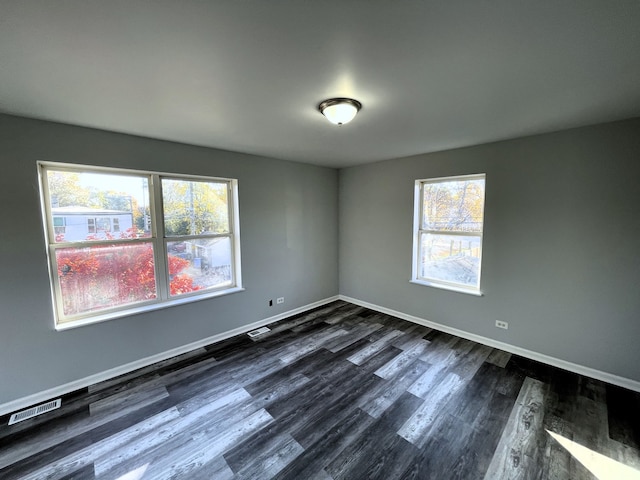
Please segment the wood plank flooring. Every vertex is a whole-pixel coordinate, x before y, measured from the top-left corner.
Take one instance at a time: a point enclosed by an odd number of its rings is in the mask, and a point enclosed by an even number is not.
[[[61,409],[9,427],[6,416],[0,419],[0,479],[14,479],[325,479],[607,479],[640,479],[640,394],[632,392],[341,301],[272,324],[272,331],[253,340],[244,334],[64,396]]]

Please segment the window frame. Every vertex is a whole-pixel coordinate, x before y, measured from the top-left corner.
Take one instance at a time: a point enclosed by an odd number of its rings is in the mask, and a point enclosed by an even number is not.
[[[478,296],[482,296],[481,286],[484,227],[484,215],[486,195],[486,173],[471,174],[422,179],[416,180],[414,184],[414,208],[413,239],[411,283]],[[466,181],[470,180],[484,180],[483,203],[483,218],[481,232],[472,232],[440,230],[435,230],[423,228],[424,210],[424,186],[428,184],[443,183],[455,181]],[[477,287],[430,277],[420,276],[422,252],[422,237],[429,234],[453,236],[476,237],[480,240],[480,252],[478,270],[478,280]]]
[[[245,290],[242,286],[238,189],[238,179],[173,173],[43,161],[37,162],[43,224],[52,299],[54,327],[58,331],[96,323],[230,294]],[[231,283],[217,288],[210,288],[186,293],[176,296],[170,296],[170,282],[167,245],[172,237],[165,236],[162,197],[162,178],[179,180],[226,183],[227,187],[227,198],[229,233],[223,235],[230,237],[231,257]],[[148,178],[149,214],[151,223],[150,236],[146,237],[57,242],[53,221],[47,175],[48,170],[70,172],[124,175]],[[56,249],[92,247],[117,244],[126,245],[141,244],[149,243],[153,246],[156,298],[79,314],[65,315],[63,309],[63,300],[58,273]],[[94,218],[94,230],[98,234],[97,223]]]
[[[233,190],[230,184],[233,180],[210,177],[206,177],[166,174],[161,174],[157,177],[160,190],[159,195],[159,203],[162,207],[159,214],[162,218],[162,223],[158,223],[158,218],[154,223],[152,215],[152,224],[162,225],[162,236],[161,240],[164,248],[165,276],[169,279],[169,266],[167,261],[168,245],[171,242],[187,242],[191,240],[221,238],[230,238],[231,252],[231,286],[224,286],[214,289],[208,289],[207,291],[225,290],[233,287],[236,278],[239,274],[239,268],[233,268],[236,262],[235,257],[235,251],[239,251],[239,243],[237,249],[234,246],[234,237],[233,232],[239,228],[239,222],[234,230],[234,211],[237,211],[237,192],[234,196]],[[220,183],[227,182],[227,197],[229,232],[223,233],[208,233],[184,235],[170,235],[166,233],[164,222],[164,208],[162,196],[162,179],[173,180],[185,180],[211,182]],[[184,293],[179,296],[172,296],[169,290],[166,291],[167,295],[172,301],[176,299],[202,295],[199,291]],[[162,286],[169,289],[169,282]]]

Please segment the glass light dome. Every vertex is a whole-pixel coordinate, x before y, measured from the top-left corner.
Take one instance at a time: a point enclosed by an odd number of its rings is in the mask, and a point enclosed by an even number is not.
[[[343,98],[336,98],[334,99],[330,99],[323,102],[319,105],[319,109],[330,122],[337,125],[342,125],[351,122],[361,108],[361,103],[353,99]]]

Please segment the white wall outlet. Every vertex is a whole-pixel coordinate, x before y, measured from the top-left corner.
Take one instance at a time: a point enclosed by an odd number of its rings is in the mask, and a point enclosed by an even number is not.
[[[277,304],[283,304],[285,300],[284,297],[278,297],[277,300]]]
[[[499,328],[506,329],[508,329],[508,322],[497,320],[495,322],[495,326]]]

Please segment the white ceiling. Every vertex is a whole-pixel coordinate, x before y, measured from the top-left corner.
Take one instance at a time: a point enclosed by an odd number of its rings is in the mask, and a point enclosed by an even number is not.
[[[272,0],[76,0],[0,0],[0,112],[328,166],[339,167],[557,130],[640,115],[640,0]],[[353,123],[340,127],[329,124],[316,109],[321,100],[336,96],[354,97],[364,105]]]

